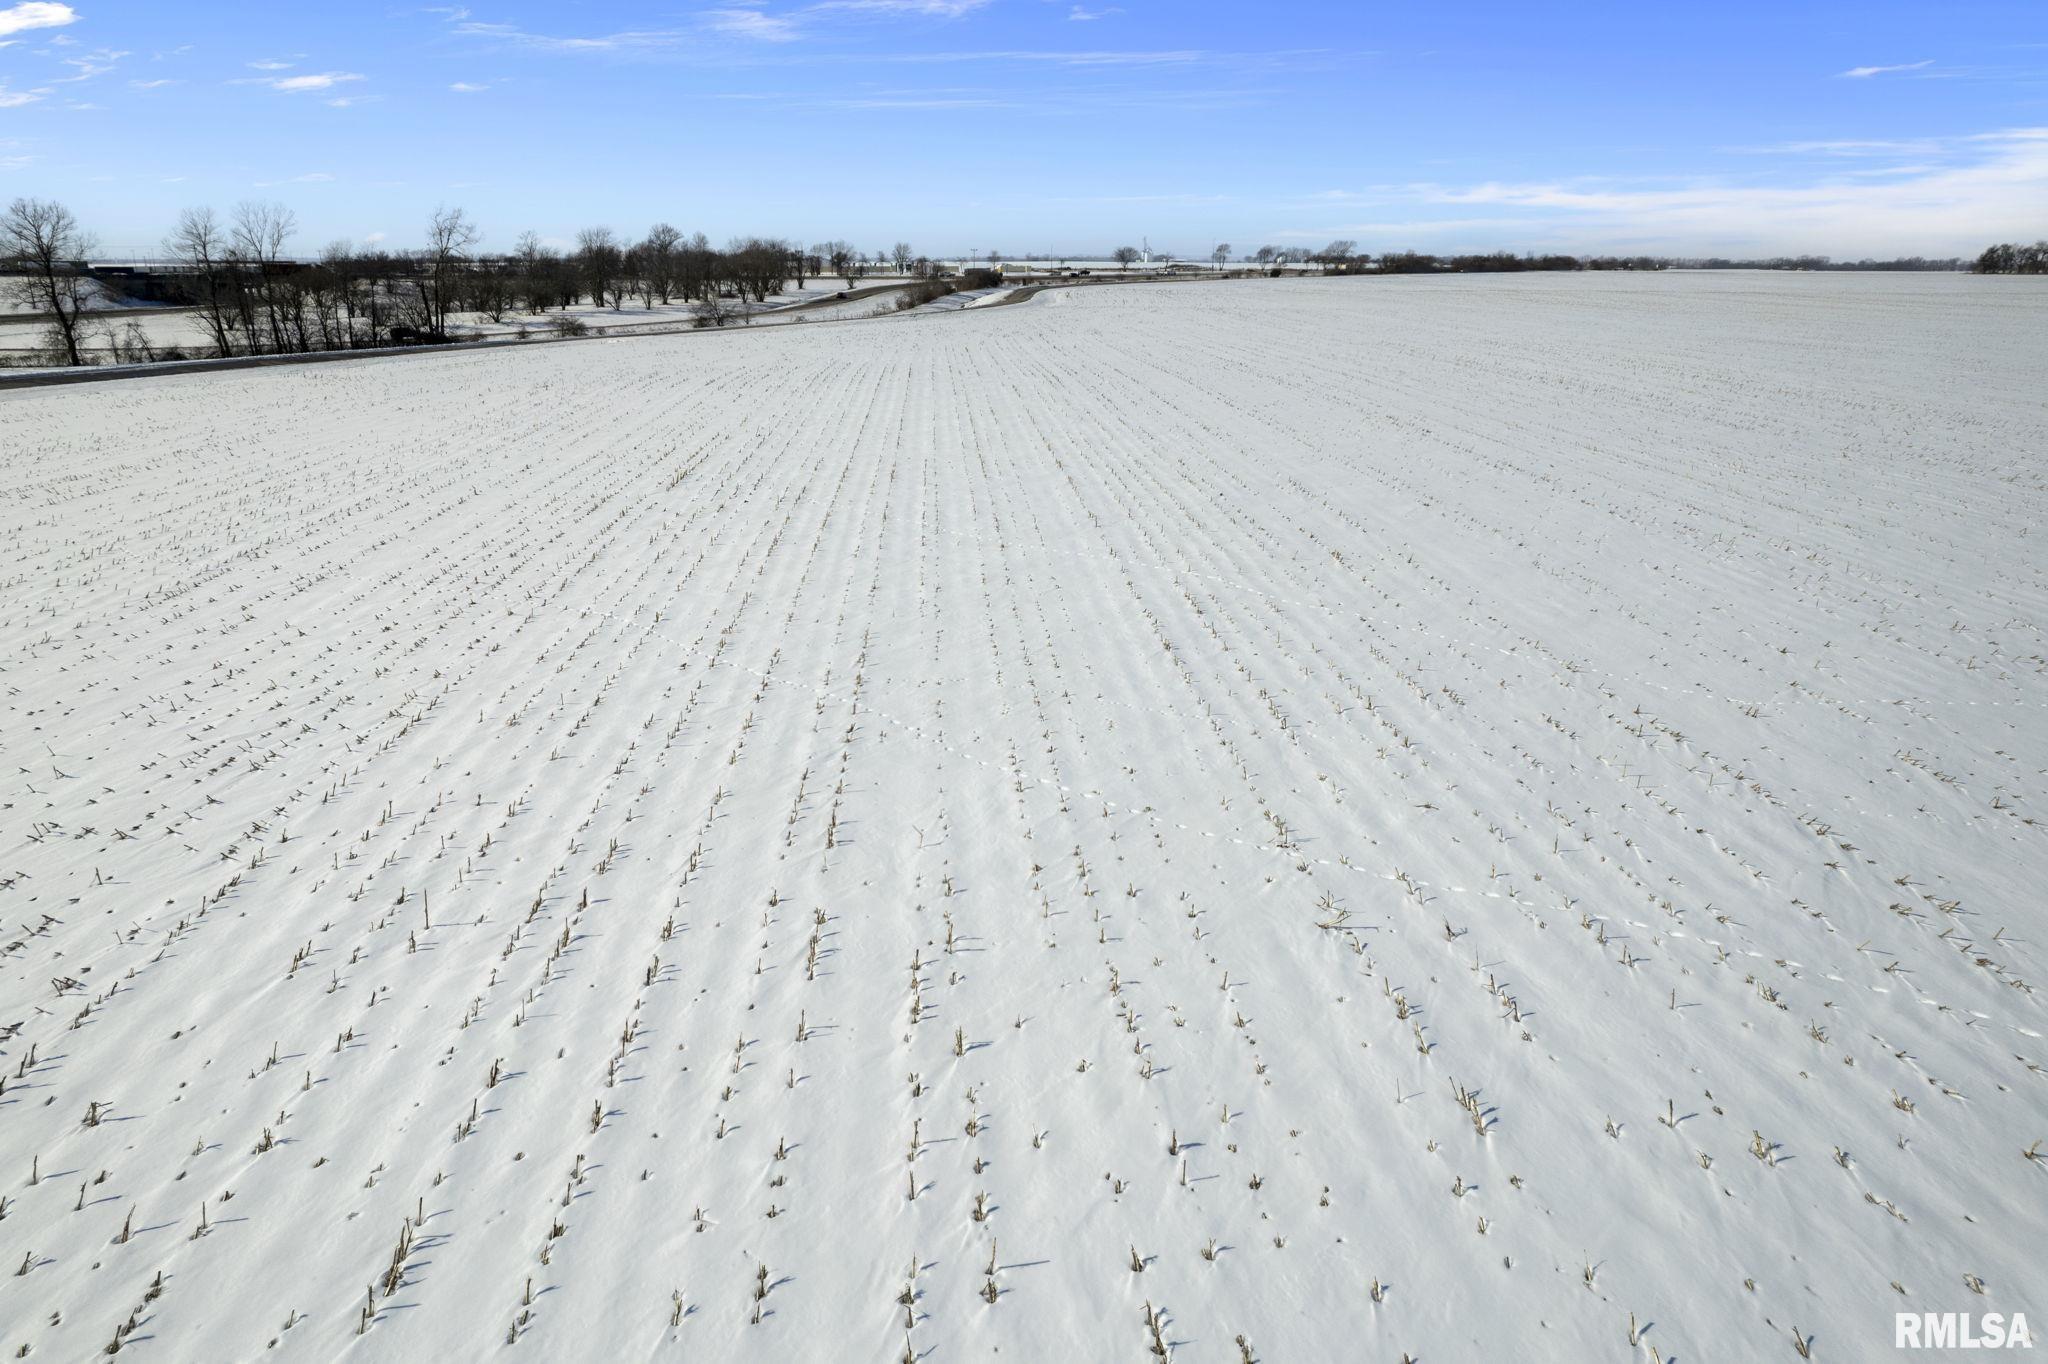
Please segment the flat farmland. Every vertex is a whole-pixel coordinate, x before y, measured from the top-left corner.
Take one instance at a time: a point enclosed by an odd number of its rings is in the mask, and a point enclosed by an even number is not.
[[[1875,1359],[1899,1310],[2048,1313],[2039,1260],[2048,1238],[2048,648],[2048,296],[2023,278],[1665,274],[1089,286],[959,314],[90,384],[0,395],[0,774],[0,1348],[42,1359],[441,1359],[1086,1360]]]

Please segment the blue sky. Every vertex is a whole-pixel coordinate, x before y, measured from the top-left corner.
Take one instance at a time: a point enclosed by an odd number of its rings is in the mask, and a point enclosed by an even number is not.
[[[458,5],[167,0],[0,0],[0,192],[62,199],[112,248],[149,249],[185,205],[277,198],[297,212],[302,253],[337,239],[409,245],[437,204],[462,204],[500,247],[528,228],[560,240],[593,223],[636,234],[658,219],[720,239],[740,231],[879,247],[903,238],[927,252],[1094,252],[1143,237],[1180,253],[1353,238],[1364,248],[1973,254],[1988,241],[2048,235],[2048,5],[2040,2],[1493,5],[1163,3],[1159,0],[713,0],[704,4],[480,0]]]

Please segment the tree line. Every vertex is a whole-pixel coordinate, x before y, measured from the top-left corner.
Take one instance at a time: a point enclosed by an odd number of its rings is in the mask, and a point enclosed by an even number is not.
[[[454,314],[476,314],[495,323],[557,311],[552,329],[573,334],[585,328],[566,311],[585,302],[612,310],[694,304],[699,321],[718,326],[783,291],[829,272],[852,284],[890,258],[906,273],[931,274],[932,264],[900,242],[889,257],[869,255],[838,241],[803,248],[779,238],[738,236],[719,249],[700,232],[688,235],[664,221],[635,241],[602,226],[579,230],[573,248],[560,249],[525,231],[504,254],[480,252],[481,231],[460,207],[438,210],[429,222],[424,248],[395,252],[335,242],[310,263],[287,260],[281,251],[295,224],[282,205],[244,203],[225,224],[211,209],[188,210],[164,245],[219,354],[282,353],[447,341]]]
[[[430,219],[422,248],[394,251],[342,241],[331,244],[310,261],[290,253],[297,218],[284,204],[251,201],[224,217],[211,207],[187,209],[166,238],[154,282],[194,310],[206,337],[203,353],[214,356],[284,354],[447,341],[456,314],[477,314],[495,323],[556,312],[546,325],[559,333],[580,333],[586,325],[566,312],[584,302],[616,310],[690,304],[699,325],[724,325],[789,287],[822,277],[840,277],[850,289],[864,275],[893,267],[898,274],[927,278],[938,274],[938,265],[903,242],[872,253],[838,240],[803,247],[776,237],[738,237],[717,248],[700,232],[689,235],[661,222],[636,241],[603,226],[581,230],[571,248],[559,249],[527,231],[505,253],[483,253],[481,229],[461,208],[439,208]],[[0,260],[19,273],[18,288],[31,311],[47,321],[51,348],[72,365],[86,363],[96,286],[86,262],[97,244],[62,204],[18,198],[0,218]],[[125,358],[120,334],[106,327],[116,358]],[[155,351],[135,358],[179,358]],[[145,345],[131,323],[134,346]]]
[[[1267,247],[1245,259],[1262,264],[1319,263],[1326,273],[1440,273],[1575,270],[1751,269],[1829,271],[1959,271],[1970,268],[1962,258],[1910,257],[1837,261],[1823,254],[1741,259],[1719,257],[1591,256],[1499,252],[1459,255],[1437,255],[1408,251],[1386,253],[1376,258],[1357,252],[1353,241],[1338,240],[1319,251],[1298,251]],[[2037,273],[2046,243],[2030,247],[1999,246],[1987,251],[1976,267],[1981,272],[1989,272],[1985,262],[1994,259],[2003,262],[2033,252],[2034,270],[1999,265],[1998,272]]]
[[[1359,274],[1499,273],[1504,272],[1596,270],[1660,270],[1672,263],[1665,259],[1646,255],[1583,257],[1558,253],[1535,254],[1504,251],[1443,255],[1406,250],[1381,253],[1378,257],[1358,251],[1356,241],[1339,239],[1318,250],[1265,247],[1245,259],[1261,265],[1316,264],[1326,273]]]
[[[1973,268],[1960,257],[1838,260],[1826,255],[1777,256],[1764,258],[1677,257],[1642,254],[1581,256],[1561,253],[1515,253],[1506,251],[1460,254],[1436,254],[1405,250],[1373,255],[1358,251],[1356,241],[1339,239],[1322,248],[1263,246],[1238,258],[1242,263],[1270,269],[1304,265],[1318,265],[1325,274],[1396,274],[1589,270],[1746,269],[1836,271],[1960,271]],[[2000,245],[1987,250],[1974,268],[1983,273],[2038,273],[2047,242],[2028,247]],[[1141,258],[1136,248],[1123,247],[1112,258],[1127,266]],[[1209,257],[1221,269],[1233,248],[1219,243]]]
[[[1679,268],[1713,270],[1739,269],[1756,270],[1894,272],[1956,272],[1968,268],[1962,258],[1926,258],[1918,256],[1884,259],[1835,260],[1826,254],[1744,259],[1715,257],[1674,259],[1671,264]]]
[[[1989,247],[1978,257],[1972,268],[1978,274],[2048,274],[2048,239],[2028,244],[1999,243]]]
[[[1654,270],[1669,267],[1671,260],[1644,255],[1583,257],[1563,254],[1516,254],[1505,251],[1450,255],[1403,251],[1389,252],[1376,256],[1358,251],[1356,241],[1341,238],[1318,250],[1306,247],[1265,245],[1236,257],[1237,264],[1272,271],[1313,264],[1325,274],[1361,274],[1503,272],[1538,270]],[[1231,269],[1233,246],[1219,242],[1206,257],[1219,270]],[[1123,246],[1111,253],[1110,260],[1128,269],[1145,257],[1137,247]],[[1169,264],[1178,259],[1171,253],[1153,253],[1152,265]]]

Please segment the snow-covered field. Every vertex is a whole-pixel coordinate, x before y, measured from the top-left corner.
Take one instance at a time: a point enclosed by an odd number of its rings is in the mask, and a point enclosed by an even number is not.
[[[791,327],[85,385],[0,396],[0,638],[7,849],[0,859],[0,1350],[82,1361],[116,1341],[142,1359],[1370,1360],[1866,1360],[1890,1356],[1894,1311],[2022,1312],[2047,1331],[2048,1071],[2043,965],[2048,298],[2030,280],[1833,275],[1350,280],[1071,290],[926,325]]]

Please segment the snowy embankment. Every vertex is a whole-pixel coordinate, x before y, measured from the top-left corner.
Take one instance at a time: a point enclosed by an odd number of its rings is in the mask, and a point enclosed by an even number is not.
[[[79,283],[81,307],[90,312],[114,312],[142,308],[156,308],[162,305],[135,300],[112,290],[96,279],[85,279]],[[47,310],[32,296],[23,292],[24,276],[0,273],[0,320],[23,316],[42,316]]]
[[[670,329],[695,326],[699,315],[696,304],[684,300],[650,306],[636,297],[617,307],[586,304],[534,314],[511,312],[495,323],[486,314],[462,313],[451,318],[450,333],[459,336],[512,336],[524,332],[544,335],[559,318],[568,317],[593,332],[622,333],[647,329]],[[835,296],[848,290],[837,278],[827,281],[811,280],[802,286],[789,286],[760,303],[728,299],[733,316],[730,326],[742,321],[763,322],[784,313],[813,317],[831,308]],[[881,279],[856,286],[865,289],[894,285],[895,280]],[[888,295],[873,297],[863,317]]]
[[[911,311],[923,313],[955,311],[994,304],[1015,291],[1011,286],[957,291],[920,305]]]
[[[15,567],[0,589],[8,818],[0,935],[0,1350],[83,1360],[117,1340],[143,1358],[967,1360],[1720,1359],[1879,1358],[1898,1310],[2047,1311],[2040,1278],[2048,1128],[2041,802],[2047,758],[2041,297],[2021,280],[1835,276],[1332,281],[1072,290],[951,327],[776,327],[712,347],[661,337],[30,391],[0,397],[0,514]]]

